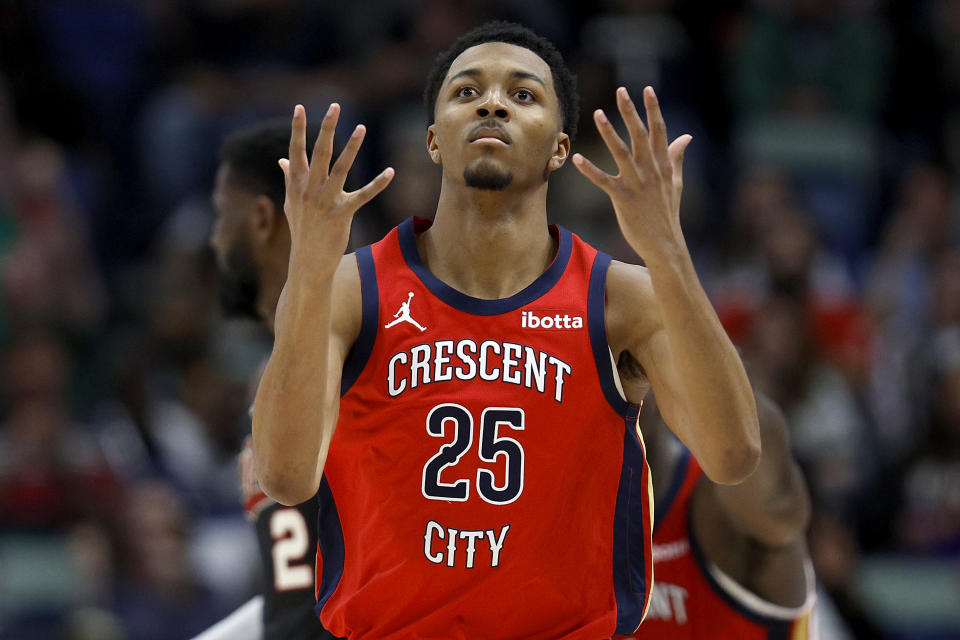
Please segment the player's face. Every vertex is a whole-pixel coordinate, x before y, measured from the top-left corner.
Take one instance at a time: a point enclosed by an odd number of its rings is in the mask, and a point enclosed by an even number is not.
[[[569,149],[569,138],[561,131],[562,123],[559,104],[550,68],[544,60],[530,50],[511,44],[492,42],[468,48],[454,60],[439,91],[435,111],[435,122],[428,130],[428,149],[435,162],[442,163],[445,179],[462,180],[469,187],[500,190],[516,185],[522,187],[543,183],[551,171],[561,167]]]
[[[210,244],[215,254],[220,278],[220,300],[223,311],[228,315],[259,318],[257,303],[260,287],[259,276],[247,232],[246,222],[253,214],[256,203],[256,196],[236,186],[228,165],[221,165],[217,173],[212,198],[216,216],[210,238]]]

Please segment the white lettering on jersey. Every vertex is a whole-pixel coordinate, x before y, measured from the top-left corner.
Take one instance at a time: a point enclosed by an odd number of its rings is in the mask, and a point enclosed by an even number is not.
[[[416,345],[405,351],[395,353],[387,363],[387,389],[390,397],[397,397],[405,392],[425,385],[457,379],[467,381],[479,378],[485,381],[501,381],[545,393],[552,392],[555,402],[562,403],[564,386],[572,371],[571,365],[556,357],[529,346],[486,339],[479,345],[473,340],[466,339],[458,341],[444,340]],[[547,389],[551,380],[553,388]]]
[[[450,527],[446,527],[435,521],[431,520],[427,522],[424,538],[424,556],[432,563],[452,567],[461,566],[468,569],[474,568],[478,541],[484,540],[489,544],[490,554],[490,567],[499,567],[500,556],[510,525],[504,525],[497,534],[495,529],[477,530],[460,530]],[[465,545],[460,543],[466,541]]]
[[[659,563],[674,560],[689,554],[689,541],[685,539],[678,540],[660,544],[654,543],[652,551],[652,558],[654,563]]]
[[[688,620],[686,608],[687,590],[680,586],[658,581],[653,586],[647,619],[656,619],[666,621],[673,621],[680,625],[686,624]]]
[[[533,329],[578,329],[583,328],[583,318],[580,316],[571,316],[568,314],[558,314],[543,316],[539,316],[531,311],[524,311],[521,316],[521,327]]]

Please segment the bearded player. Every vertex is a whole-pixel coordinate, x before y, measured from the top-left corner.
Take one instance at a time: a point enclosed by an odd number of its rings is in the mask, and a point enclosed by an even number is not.
[[[283,211],[284,189],[283,176],[275,160],[286,153],[289,137],[289,125],[285,122],[268,122],[234,133],[222,143],[212,200],[216,214],[210,242],[216,256],[220,278],[222,307],[227,315],[257,318],[272,331],[277,301],[285,280],[290,251],[290,234]],[[315,601],[315,570],[318,506],[314,498],[289,507],[277,503],[263,493],[256,479],[249,440],[239,459],[246,514],[255,525],[264,578],[263,592],[195,640],[320,640],[331,638],[313,612]]]
[[[330,105],[308,161],[303,107],[295,108],[288,158],[279,161],[286,178],[285,210],[292,235],[288,276],[277,305],[274,346],[254,403],[253,450],[258,477],[265,491],[283,504],[297,504],[317,494],[320,504],[317,611],[328,630],[350,638],[464,637],[597,638],[635,631],[644,616],[652,583],[649,471],[636,423],[642,394],[652,386],[667,422],[715,482],[735,484],[753,471],[760,449],[755,402],[741,362],[702,290],[679,227],[682,154],[691,136],[669,142],[653,89],[643,91],[649,131],[624,88],[617,91],[617,104],[631,137],[628,146],[599,109],[593,118],[621,173],[612,177],[578,154],[572,158],[577,169],[610,197],[622,233],[648,267],[613,262],[568,231],[546,223],[548,177],[567,162],[578,112],[572,76],[552,44],[517,25],[491,23],[467,34],[440,56],[427,84],[427,151],[443,172],[434,220],[410,219],[373,245],[344,257],[353,215],[394,178],[389,168],[356,192],[345,192],[344,182],[366,131],[359,125],[334,163],[332,145],[340,106]],[[617,377],[629,379],[628,396],[619,391]],[[413,320],[385,328],[398,316]]]

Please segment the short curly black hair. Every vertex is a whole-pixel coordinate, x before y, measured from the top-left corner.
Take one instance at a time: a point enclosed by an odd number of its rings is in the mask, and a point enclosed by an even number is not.
[[[579,98],[574,75],[567,66],[559,50],[548,40],[519,24],[503,21],[490,21],[479,26],[459,37],[450,48],[438,55],[428,75],[424,95],[424,101],[427,112],[428,123],[433,125],[435,118],[435,108],[440,89],[452,63],[462,52],[471,47],[490,42],[501,42],[515,45],[528,49],[544,60],[550,68],[556,93],[560,104],[563,130],[573,139],[576,133],[579,116]]]

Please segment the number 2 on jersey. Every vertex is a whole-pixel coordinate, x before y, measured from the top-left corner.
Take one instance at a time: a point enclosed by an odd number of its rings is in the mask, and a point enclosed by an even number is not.
[[[506,436],[499,436],[499,428],[503,426],[519,431],[525,429],[525,415],[521,408],[489,407],[483,410],[480,421],[479,456],[483,462],[495,463],[499,456],[505,456],[505,479],[498,485],[495,474],[487,469],[478,469],[476,479],[476,488],[481,498],[491,504],[506,505],[517,499],[522,492],[524,481],[524,450],[518,441]],[[474,420],[472,414],[463,406],[452,403],[444,403],[433,408],[427,416],[426,427],[429,436],[448,438],[453,436],[453,441],[441,446],[438,452],[428,460],[423,469],[422,494],[429,499],[449,501],[466,501],[469,496],[471,481],[465,477],[452,482],[440,481],[441,472],[448,467],[456,465],[472,446],[474,438]]]
[[[315,578],[312,566],[305,561],[310,542],[307,524],[302,514],[295,508],[275,510],[270,517],[270,533],[275,542],[272,548],[272,554],[274,569],[274,587],[276,591],[288,591],[313,587]]]

